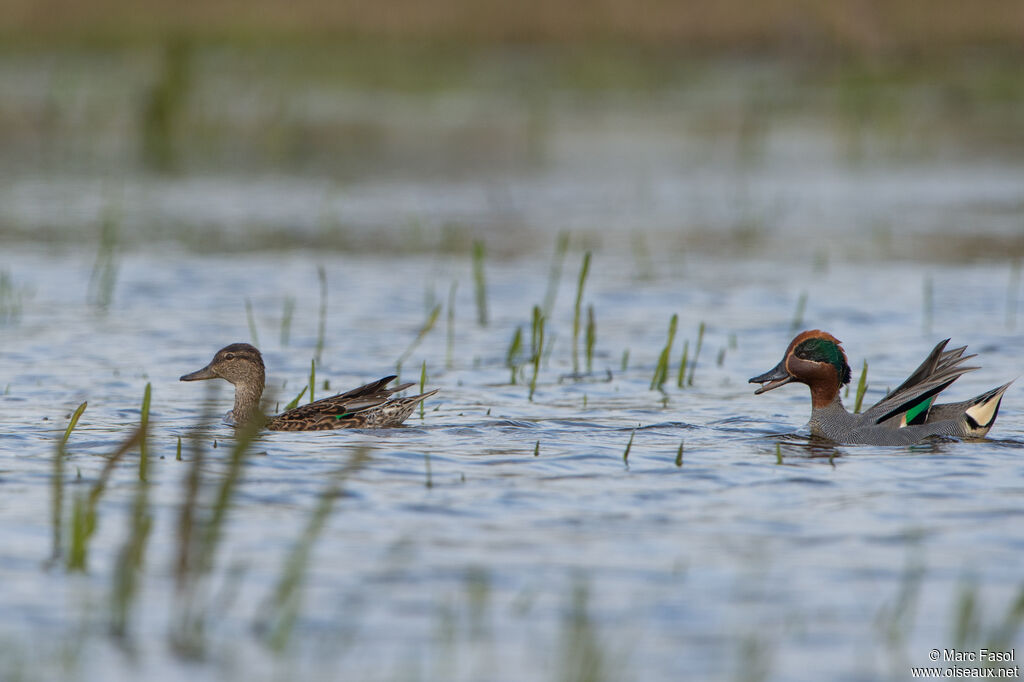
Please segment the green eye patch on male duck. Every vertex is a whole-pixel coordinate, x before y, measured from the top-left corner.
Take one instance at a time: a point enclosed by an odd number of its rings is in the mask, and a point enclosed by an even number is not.
[[[901,445],[916,443],[933,436],[967,437],[978,438],[985,436],[994,424],[1003,395],[1012,381],[968,400],[955,403],[935,404],[935,397],[962,375],[978,368],[962,366],[963,362],[976,356],[964,354],[966,347],[944,350],[950,339],[938,343],[922,364],[899,386],[861,414],[851,414],[842,406],[840,388],[851,381],[851,373],[841,341],[821,330],[809,330],[801,333],[791,342],[781,362],[768,372],[752,378],[748,382],[761,384],[754,394],[761,394],[791,382],[804,383],[810,387],[812,402],[812,412],[809,427],[813,435],[848,444]]]
[[[239,426],[253,419],[262,419],[266,429],[283,431],[324,430],[346,428],[379,428],[397,426],[409,417],[417,404],[436,393],[439,389],[412,396],[391,399],[392,394],[413,386],[411,382],[399,385],[391,389],[384,388],[397,377],[388,376],[347,392],[321,399],[268,418],[260,414],[259,404],[265,385],[265,371],[261,354],[254,346],[244,343],[234,343],[219,350],[209,364],[202,369],[180,377],[181,382],[221,378],[230,382],[235,387],[234,406],[227,416],[227,422]]]

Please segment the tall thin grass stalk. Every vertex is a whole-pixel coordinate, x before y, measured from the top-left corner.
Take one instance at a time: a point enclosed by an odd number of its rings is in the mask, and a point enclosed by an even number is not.
[[[295,298],[291,296],[287,296],[284,300],[282,313],[280,333],[280,343],[282,347],[288,347],[290,340],[290,332],[296,303]]]
[[[222,535],[224,523],[242,474],[247,455],[261,428],[259,420],[255,419],[236,427],[233,446],[219,484],[214,485],[212,498],[207,505],[200,499],[203,489],[203,448],[193,447],[192,465],[184,481],[185,488],[178,520],[178,546],[174,569],[176,592],[174,607],[176,612],[170,634],[171,647],[179,654],[191,658],[201,657],[204,651],[208,600],[205,589]]]
[[[689,344],[689,339],[684,340],[683,348],[677,378],[677,387],[682,388],[685,386],[686,372],[688,364]]]
[[[678,325],[678,314],[673,314],[669,324],[667,341],[660,355],[650,386],[650,390],[661,390],[664,384],[667,379],[670,353],[673,345]]]
[[[623,459],[624,463],[628,464],[628,459],[634,439],[636,431],[636,428],[634,428],[631,433],[630,437],[623,454]]]
[[[1007,294],[1006,315],[1006,326],[1009,331],[1015,330],[1018,305],[1019,288],[1021,269],[1021,261],[1018,259],[1011,264]]]
[[[573,370],[575,374],[579,374],[579,357],[578,350],[581,320],[581,306],[586,279],[589,271],[592,252],[588,251],[584,254],[579,274],[577,285],[577,290],[574,307],[572,350]]]
[[[151,399],[151,383],[147,382],[144,393],[140,414],[140,422],[141,438],[139,444],[140,461],[139,462],[139,476],[140,480],[146,480],[148,473],[148,437],[149,419]]]
[[[182,443],[181,436],[177,436],[177,441],[176,454],[175,461],[182,461]]]
[[[531,335],[531,361],[533,365],[533,371],[529,389],[529,394],[528,398],[532,402],[544,350],[545,318],[539,306],[534,306]]]
[[[505,363],[511,374],[510,379],[510,384],[515,385],[519,362],[519,358],[522,351],[522,327],[517,327],[510,342],[506,355]]]
[[[284,411],[287,411],[296,408],[304,395],[309,388],[306,384],[302,389],[298,395],[291,401],[285,406]]]
[[[432,309],[412,342],[399,358],[396,364],[399,374],[404,363],[433,328],[441,312],[441,305],[437,304]]]
[[[922,321],[923,333],[927,335],[931,333],[933,316],[934,301],[933,282],[931,276],[927,275],[924,280],[923,287],[923,312]]]
[[[808,296],[807,292],[801,292],[797,302],[790,328],[791,332],[795,332],[802,327]]]
[[[144,479],[137,481],[128,535],[116,558],[113,574],[113,583],[111,593],[111,631],[114,636],[122,639],[128,636],[130,613],[138,588],[138,584],[144,558],[146,545],[153,523],[148,501],[149,481]]]
[[[317,271],[320,288],[320,301],[318,327],[316,350],[315,357],[318,362],[322,359],[322,353],[325,345],[326,325],[327,307],[328,287],[325,269],[322,265],[318,265]],[[312,395],[312,386],[311,388],[311,397]]]
[[[256,323],[254,317],[252,304],[250,299],[246,297],[245,304],[246,316],[251,338],[254,345],[258,347],[260,344],[258,336]]]
[[[419,385],[419,392],[422,393],[425,391],[425,386],[427,378],[426,367],[426,360],[422,361]],[[420,419],[424,419],[424,401],[420,401],[419,406]]]
[[[781,444],[776,442],[775,454],[776,452],[776,464],[779,465],[783,464],[783,458],[781,450]]]
[[[675,465],[678,467],[682,467],[683,463],[684,441],[681,441],[675,457]]]
[[[76,495],[73,505],[71,523],[71,534],[67,565],[68,571],[85,571],[87,567],[88,545],[97,525],[97,507],[115,467],[127,452],[141,444],[145,437],[145,425],[141,425],[126,439],[112,455],[108,457],[100,474],[87,495]]]
[[[63,449],[69,439],[72,432],[78,423],[87,406],[87,400],[78,406],[72,414],[71,416],[60,443],[60,448]]]
[[[487,302],[486,283],[484,270],[485,250],[484,241],[478,240],[473,242],[472,256],[473,264],[473,274],[475,286],[475,295],[477,310],[477,315],[478,325],[482,327],[486,327],[488,323]]]
[[[856,394],[854,412],[856,413],[860,413],[867,386],[866,380],[868,368],[868,364],[865,358],[863,362],[862,372],[858,382]]]
[[[446,347],[446,356],[445,365],[446,369],[451,369],[453,365],[455,326],[455,305],[458,282],[454,280],[450,286],[447,305],[447,324]]]
[[[309,384],[309,388],[310,404],[316,400],[314,395],[315,391],[316,367],[316,358],[312,358],[311,363]]]
[[[565,259],[569,246],[570,236],[567,231],[561,231],[558,236],[549,271],[548,281],[542,309],[545,317],[550,317],[552,311],[555,304],[560,283]]]
[[[315,543],[326,525],[336,501],[340,496],[342,486],[349,476],[363,466],[368,457],[368,448],[362,447],[355,452],[347,463],[331,475],[309,516],[303,531],[286,558],[274,589],[268,596],[260,613],[266,615],[256,623],[257,630],[263,633],[268,644],[273,651],[280,653],[287,648],[296,621],[301,612],[301,592]]]
[[[52,548],[50,561],[51,565],[59,559],[62,553],[63,535],[64,470],[64,462],[66,455],[66,444],[73,430],[87,407],[87,402],[83,402],[74,411],[64,432],[55,449],[51,486]]]
[[[96,306],[103,310],[110,307],[116,282],[118,267],[117,257],[118,235],[118,221],[113,209],[109,206],[101,220],[98,250],[88,288],[90,298]]]
[[[690,366],[689,375],[687,381],[687,386],[693,386],[695,371],[696,370],[700,353],[702,348],[704,335],[706,330],[705,322],[701,321],[699,325],[695,350]]]
[[[429,453],[425,453],[425,487],[430,490],[433,486],[431,464]]]
[[[594,346],[596,341],[596,325],[593,306],[589,304],[585,340],[585,348],[586,370],[589,375],[592,371]]]
[[[625,348],[623,352],[620,364],[620,369],[623,373],[627,370],[629,362],[630,353],[629,348]]]

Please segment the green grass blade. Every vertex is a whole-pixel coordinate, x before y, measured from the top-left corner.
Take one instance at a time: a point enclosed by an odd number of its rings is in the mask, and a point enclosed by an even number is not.
[[[257,630],[263,633],[272,650],[279,653],[287,648],[296,621],[301,611],[301,591],[314,545],[327,523],[335,502],[339,498],[344,481],[368,460],[368,449],[364,447],[356,451],[348,462],[331,476],[310,514],[303,531],[286,558],[277,582],[260,613],[266,614],[257,624]]]
[[[596,342],[596,325],[593,304],[588,307],[588,315],[585,340],[585,348],[586,370],[589,375],[592,371],[594,346]]]
[[[479,326],[486,327],[488,323],[487,300],[486,284],[484,268],[485,252],[485,247],[483,241],[478,240],[473,242],[472,252],[473,268],[473,273],[475,288],[475,297],[477,308],[477,318]]]
[[[434,327],[442,309],[441,305],[437,304],[432,309],[412,342],[399,358],[396,364],[399,369],[399,372],[406,359],[411,355],[418,346]]]
[[[146,480],[148,473],[148,441],[149,419],[151,400],[151,384],[147,382],[144,393],[140,414],[140,433],[141,431],[139,446],[140,457],[139,468],[139,479]]]
[[[291,296],[287,296],[284,300],[281,322],[280,333],[280,343],[282,347],[288,347],[290,340],[290,332],[294,314],[296,299]]]
[[[252,305],[250,299],[246,297],[245,304],[246,316],[251,338],[254,345],[258,347],[260,345]]]
[[[634,439],[636,431],[636,428],[634,428],[631,433],[630,437],[623,454],[623,459],[624,463],[628,464],[628,459]]]
[[[702,346],[706,327],[704,322],[702,321],[699,326],[695,350],[692,360],[690,363],[690,370],[687,382],[687,386],[692,386],[694,381],[694,376]]]
[[[78,406],[71,416],[71,417],[64,433],[60,444],[62,448],[67,442],[72,432],[78,423],[79,420],[87,407],[87,400]]]
[[[581,321],[581,307],[585,283],[589,271],[591,259],[591,252],[589,250],[584,254],[579,274],[577,285],[577,290],[574,307],[572,346],[572,350],[573,370],[575,374],[579,374],[579,359],[578,350]]]
[[[311,361],[310,377],[308,386],[309,390],[309,402],[311,403],[315,401],[314,393],[315,389],[316,369],[316,358],[312,358]]]
[[[568,232],[564,231],[558,235],[549,271],[548,281],[542,310],[545,317],[550,317],[552,311],[555,304],[560,283],[565,259],[569,245],[570,237]]]
[[[539,306],[534,306],[531,338],[532,346],[532,355],[531,359],[533,367],[532,377],[530,382],[528,399],[532,402],[535,391],[541,363],[544,351],[545,318]]]
[[[320,301],[317,340],[315,356],[316,360],[320,362],[325,344],[328,288],[326,273],[324,267],[320,264],[317,268],[317,272],[320,288]],[[312,395],[312,386],[311,388],[311,397]]]
[[[650,386],[650,390],[661,390],[664,384],[667,379],[670,354],[674,341],[678,325],[678,315],[674,313],[670,320],[667,341],[660,355]]]
[[[858,381],[854,411],[856,413],[860,413],[867,386],[866,380],[868,368],[868,364],[865,358],[863,363],[862,372]]]
[[[304,395],[309,388],[308,385],[303,387],[303,388],[297,396],[285,406],[284,411],[288,411],[296,408]]]
[[[446,359],[445,364],[446,369],[451,369],[453,366],[455,323],[455,305],[457,288],[458,282],[456,281],[451,284],[449,291],[447,309]]]

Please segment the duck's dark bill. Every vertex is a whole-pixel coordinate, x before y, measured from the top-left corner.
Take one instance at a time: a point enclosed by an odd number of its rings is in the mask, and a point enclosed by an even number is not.
[[[789,374],[785,367],[785,363],[783,360],[774,368],[763,374],[749,379],[749,383],[758,383],[763,385],[755,391],[755,394],[761,394],[779,387],[788,383],[794,380],[793,376]]]
[[[181,376],[179,381],[191,381],[211,379],[217,378],[217,375],[207,366],[195,372]]]

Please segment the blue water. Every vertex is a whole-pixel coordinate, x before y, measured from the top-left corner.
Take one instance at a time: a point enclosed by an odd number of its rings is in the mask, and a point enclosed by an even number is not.
[[[808,292],[802,327],[825,327],[844,341],[856,376],[867,358],[870,402],[903,378],[941,337],[968,344],[984,368],[960,379],[948,393],[964,399],[1018,374],[1018,335],[1006,313],[1010,268],[997,265],[831,264],[707,258],[653,259],[650,278],[637,278],[630,260],[598,250],[583,298],[597,316],[593,375],[572,381],[571,324],[578,251],[571,249],[547,332],[553,342],[531,403],[525,384],[510,385],[504,354],[516,325],[529,334],[530,305],[544,299],[549,257],[486,262],[490,324],[477,326],[469,257],[413,256],[385,259],[314,253],[213,256],[190,253],[132,253],[122,256],[112,303],[105,313],[85,301],[92,257],[23,247],[5,251],[3,267],[23,290],[23,311],[3,327],[3,465],[2,656],[22,678],[278,679],[550,679],[592,671],[606,679],[904,679],[932,648],[988,645],[1020,590],[1022,422],[1017,386],[1011,387],[989,441],[933,443],[910,448],[836,447],[809,442],[801,429],[810,410],[807,390],[795,385],[758,397],[745,379],[775,364],[788,342],[797,299]],[[230,407],[229,387],[177,382],[178,375],[204,365],[220,345],[250,339],[244,300],[250,299],[272,393],[283,404],[305,385],[317,338],[320,264],[329,283],[324,351],[316,376],[337,390],[392,372],[436,300],[445,302],[438,324],[406,361],[402,378],[415,379],[426,361],[427,385],[443,389],[405,428],[376,432],[270,433],[260,439],[247,463],[202,602],[208,606],[205,658],[189,663],[167,645],[177,601],[171,569],[193,435],[205,411],[219,415]],[[78,402],[90,403],[69,442],[67,500],[96,480],[107,456],[136,424],[145,383],[153,385],[151,458],[153,524],[127,654],[106,634],[113,561],[127,533],[139,457],[133,451],[118,465],[102,500],[86,576],[42,567],[51,550],[50,476],[57,437]],[[362,446],[370,459],[347,480],[312,554],[290,647],[276,656],[252,630],[329,478]],[[223,472],[233,432],[215,419],[199,439],[210,477]],[[681,319],[664,394],[648,387],[673,312]],[[683,339],[693,352],[699,322],[707,328],[691,387],[675,386]],[[956,642],[956,606],[966,593],[978,598],[977,630]],[[456,280],[452,368],[446,368],[447,293]],[[288,346],[280,341],[284,297],[296,298]],[[931,280],[935,308],[930,331],[922,302],[925,280]],[[184,439],[184,461],[175,461],[178,436]]]
[[[577,87],[546,72],[544,57],[510,50],[481,58],[449,84],[426,64],[427,91],[331,80],[328,65],[196,47],[194,80],[170,133],[177,166],[161,171],[144,163],[142,105],[161,72],[157,55],[130,48],[0,56],[0,207],[0,679],[7,680],[565,680],[903,680],[936,649],[1020,648],[1024,641],[1013,606],[1023,592],[1024,394],[1013,384],[988,439],[898,448],[835,446],[808,439],[809,392],[796,384],[756,397],[746,379],[775,366],[797,329],[822,328],[843,339],[855,379],[868,361],[868,404],[904,379],[941,338],[968,345],[981,366],[948,389],[950,399],[963,400],[1021,375],[1022,161],[1015,101],[926,77],[900,86],[844,92],[829,70],[740,61],[671,66],[654,87]],[[229,342],[254,342],[264,352],[271,406],[284,406],[307,384],[321,325],[320,267],[327,283],[317,398],[396,372],[442,390],[401,428],[374,432],[266,433],[250,449],[206,578],[183,588],[175,583],[182,513],[197,455],[202,455],[201,515],[227,474],[234,434],[219,418],[231,405],[230,386],[178,382]],[[137,447],[116,464],[98,501],[86,572],[66,571],[71,506],[94,489],[109,458],[137,427],[145,385],[152,385],[148,510],[152,520],[124,638],[111,636],[112,595],[139,488]],[[288,638],[267,638],[288,559],[334,484],[341,487],[298,572]],[[531,309],[546,301],[558,233],[572,235],[545,332],[545,356],[530,400]],[[591,372],[571,351],[576,277],[587,250],[594,254],[580,312],[593,308],[596,336]],[[53,455],[70,415],[83,400],[89,403],[66,448],[62,556],[53,564]],[[471,253],[473,240],[483,241],[488,324],[479,325]],[[680,319],[663,392],[649,387],[673,313]],[[706,328],[691,385],[676,385],[685,340],[692,366],[700,324]],[[524,343],[514,384],[505,357],[517,327]],[[196,620],[191,649],[179,645],[186,606]],[[431,331],[413,345],[435,305],[441,310]]]

